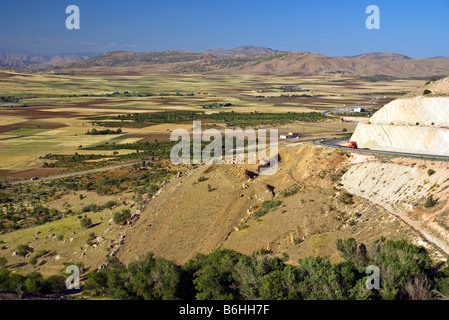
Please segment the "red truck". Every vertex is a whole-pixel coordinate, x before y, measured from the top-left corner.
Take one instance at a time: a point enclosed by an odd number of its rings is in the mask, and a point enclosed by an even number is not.
[[[346,147],[348,148],[357,149],[358,149],[357,143],[354,141],[347,141]]]

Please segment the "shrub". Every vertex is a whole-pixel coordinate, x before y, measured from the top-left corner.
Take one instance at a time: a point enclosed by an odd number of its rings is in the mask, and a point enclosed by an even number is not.
[[[89,246],[92,245],[93,241],[96,237],[95,233],[93,232],[88,235],[88,240],[87,238],[86,242]]]
[[[436,205],[436,204],[438,200],[434,199],[433,196],[434,195],[429,195],[426,199],[425,205],[424,203],[425,208],[430,208]]]
[[[113,219],[114,223],[119,224],[123,224],[131,217],[131,213],[129,209],[123,209],[121,213],[119,212],[114,213]]]
[[[17,255],[24,257],[29,253],[33,252],[33,248],[29,247],[30,246],[23,244],[21,244],[17,246]]]
[[[53,275],[45,279],[45,288],[48,293],[61,293],[65,290],[66,286],[65,281],[66,281],[65,277],[56,275]]]
[[[36,265],[37,261],[37,258],[35,257],[33,257],[29,259],[29,264],[34,265],[32,266]]]
[[[202,182],[208,180],[208,178],[203,176],[200,176],[197,180],[197,182]]]
[[[340,195],[339,200],[345,204],[352,204],[354,203],[353,199],[353,195],[347,192],[344,192]]]
[[[81,225],[81,227],[85,229],[89,229],[93,224],[92,220],[85,215],[80,221]]]
[[[296,194],[300,191],[301,187],[300,185],[296,184],[294,184],[294,185],[280,192],[284,197],[288,197]]]
[[[270,200],[272,201],[267,200],[267,201],[262,202],[262,208],[256,211],[254,214],[255,217],[258,218],[266,214],[271,210],[275,209],[276,208],[282,204],[282,201],[280,200]]]
[[[107,202],[106,203],[104,206],[104,208],[109,209],[110,209],[116,205],[117,205],[117,202],[112,200],[111,200]]]
[[[428,176],[431,176],[436,173],[436,171],[432,169],[428,169],[427,172]]]

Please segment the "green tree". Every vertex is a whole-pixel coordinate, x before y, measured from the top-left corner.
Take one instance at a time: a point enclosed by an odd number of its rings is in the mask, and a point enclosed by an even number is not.
[[[114,213],[113,218],[114,223],[119,224],[123,224],[131,217],[131,213],[129,209],[123,209],[122,212],[118,212]]]
[[[92,220],[85,215],[80,221],[81,225],[81,227],[85,229],[89,229],[93,224]]]
[[[130,284],[137,297],[147,300],[173,300],[177,298],[177,292],[180,279],[180,275],[179,271],[174,263],[161,259],[156,259],[152,253],[149,253],[140,257],[129,265],[128,270],[130,274]]]
[[[17,246],[17,255],[23,257],[24,257],[28,254],[34,251],[34,249],[29,246],[25,244],[21,244]]]
[[[277,270],[265,275],[261,278],[259,286],[260,298],[266,300],[279,300],[287,298],[287,289],[284,285],[284,276],[282,271]]]
[[[236,287],[237,283],[233,276],[233,271],[236,264],[242,255],[239,253],[232,250],[223,249],[221,250],[216,250],[207,255],[202,254],[198,254],[190,261],[185,266],[185,270],[194,275],[193,283],[197,292],[196,295],[196,299],[201,300],[226,300],[239,298],[239,293]]]

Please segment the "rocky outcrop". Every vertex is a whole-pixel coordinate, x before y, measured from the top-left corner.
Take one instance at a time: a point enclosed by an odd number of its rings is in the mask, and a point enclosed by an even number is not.
[[[359,124],[350,140],[356,141],[360,148],[365,148],[401,152],[449,156],[449,98],[445,93],[449,94],[449,83],[448,78],[428,84],[425,88],[420,89],[402,99],[398,99],[391,102],[385,106],[373,115],[369,122]]]

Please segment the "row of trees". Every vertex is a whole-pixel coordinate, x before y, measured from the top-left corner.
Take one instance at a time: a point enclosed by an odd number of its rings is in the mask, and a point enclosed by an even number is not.
[[[217,299],[264,299],[268,300],[281,299],[346,300],[365,299],[434,299],[449,295],[449,274],[448,270],[436,271],[432,266],[431,260],[425,249],[403,241],[386,241],[382,239],[368,247],[363,244],[359,244],[353,239],[337,240],[337,247],[345,261],[332,265],[326,257],[310,257],[299,260],[297,266],[287,265],[280,258],[267,256],[257,253],[249,256],[230,250],[216,250],[209,254],[198,254],[182,266],[166,260],[154,257],[151,252],[126,266],[116,258],[110,258],[106,269],[92,271],[88,275],[83,289],[95,295],[106,295],[118,299],[147,299],[151,300],[168,299],[196,299],[200,300]],[[365,271],[368,265],[376,265],[380,271],[380,288],[370,290],[366,285],[369,276]]]
[[[122,121],[126,120],[141,123],[148,123],[148,125],[163,123],[170,123],[182,121],[203,120],[214,120],[218,122],[223,122],[230,126],[254,126],[268,124],[273,124],[286,123],[296,121],[302,121],[311,122],[322,121],[328,119],[327,117],[318,112],[300,113],[293,112],[281,113],[264,113],[260,112],[242,113],[238,113],[233,111],[208,114],[204,112],[188,111],[166,111],[162,112],[145,114],[133,114],[114,116],[110,116],[109,119]],[[111,122],[94,122],[101,125],[113,126]],[[104,120],[105,116],[100,118]],[[220,104],[224,106],[228,104]]]
[[[104,129],[106,130],[98,130],[94,128],[95,129],[89,130],[88,130],[86,134],[89,135],[100,135],[117,134],[122,134],[122,130],[120,128],[116,130]]]
[[[42,294],[59,294],[64,292],[65,288],[65,276],[55,275],[48,277],[43,277],[39,272],[32,272],[25,276],[17,273],[14,273],[7,269],[2,269],[0,272],[0,291],[5,292],[15,292],[21,294],[27,293],[35,295]]]

